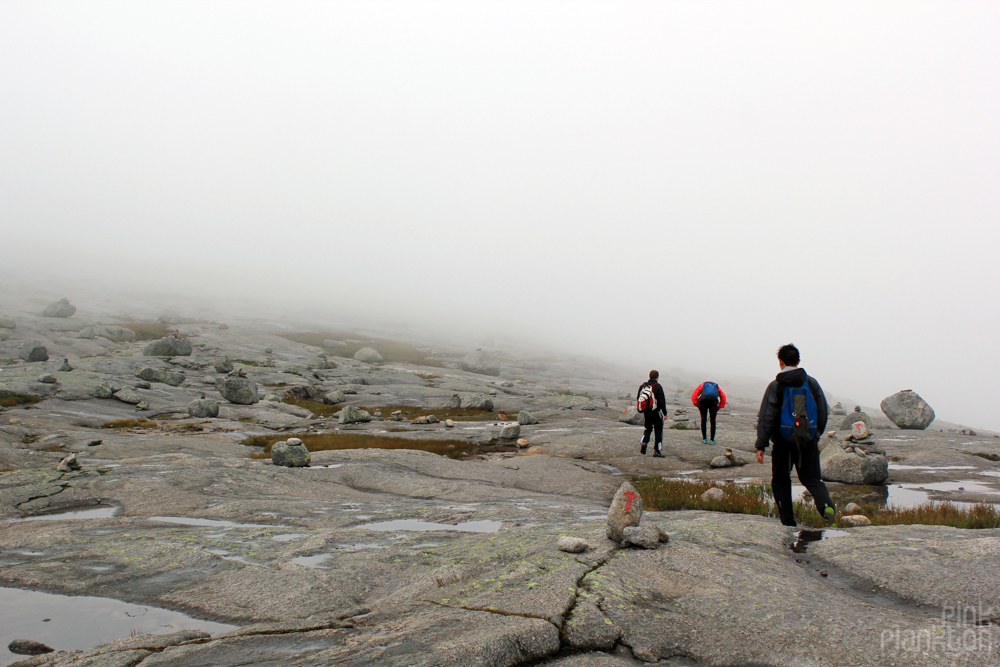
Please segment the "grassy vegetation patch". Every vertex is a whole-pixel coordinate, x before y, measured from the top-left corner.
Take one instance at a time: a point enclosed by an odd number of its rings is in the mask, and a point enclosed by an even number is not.
[[[65,452],[66,450],[65,445],[61,444],[53,444],[40,448],[39,452],[40,451],[51,452]]]
[[[204,427],[200,424],[188,423],[178,425],[174,428],[179,431],[188,432],[200,432],[204,431]]]
[[[109,421],[102,424],[100,428],[109,429],[122,429],[139,428],[144,429],[157,428],[158,424],[143,418],[137,419],[122,419]]]
[[[433,415],[441,420],[450,419],[457,421],[491,421],[496,419],[497,411],[489,411],[472,408],[439,408],[417,407],[406,405],[389,405],[383,406],[364,407],[363,409],[373,414],[375,410],[381,410],[383,417],[388,418],[393,411],[401,410],[405,419],[409,420],[422,416]],[[505,411],[509,421],[517,420],[518,411]]]
[[[300,438],[311,452],[319,451],[372,448],[383,449],[405,449],[426,451],[456,459],[460,458],[473,451],[481,449],[476,443],[461,440],[429,439],[410,439],[380,435],[336,432],[323,434],[305,433],[262,436],[253,436],[244,440],[244,444],[264,447],[263,451],[252,455],[252,458],[263,459],[270,458],[270,448],[276,442],[286,440],[292,437]]]
[[[0,406],[5,407],[14,407],[24,405],[29,405],[38,403],[41,399],[37,396],[28,394],[10,394],[5,396],[0,397]]]
[[[341,407],[333,405],[328,405],[318,401],[296,398],[291,396],[287,396],[281,400],[284,403],[304,408],[308,410],[316,416],[330,417],[340,411]]]
[[[972,455],[977,456],[990,461],[996,462],[1000,461],[1000,455],[990,453],[980,452],[973,452]]]
[[[439,367],[443,365],[426,351],[405,343],[385,339],[369,338],[356,333],[340,332],[322,332],[318,333],[302,333],[290,334],[283,337],[292,341],[325,349],[328,354],[346,358],[353,358],[356,352],[365,347],[371,347],[378,351],[386,362],[409,363],[424,366]],[[324,347],[322,342],[327,339],[331,339],[345,342],[343,346],[328,348]]]
[[[778,517],[770,484],[752,484],[744,485],[732,483],[719,484],[707,481],[685,480],[669,480],[658,477],[637,477],[632,482],[642,497],[644,509],[655,511],[694,509]],[[862,511],[874,525],[908,525],[912,524],[941,525],[970,529],[1000,528],[1000,511],[994,506],[982,503],[970,505],[940,502],[929,503],[912,508],[882,507],[861,503]],[[826,526],[812,502],[795,501],[794,513],[797,524],[820,528]],[[714,486],[723,490],[726,496],[720,500],[703,500],[700,495]],[[845,504],[842,499],[833,498],[839,507]]]
[[[14,468],[0,467],[0,473],[11,472],[15,470]]]
[[[260,363],[255,361],[242,359],[235,359],[234,362],[242,365],[254,367],[261,367],[264,366]]]
[[[284,382],[279,382],[275,383],[264,383],[263,386],[268,387],[284,387],[288,386],[288,383]]]

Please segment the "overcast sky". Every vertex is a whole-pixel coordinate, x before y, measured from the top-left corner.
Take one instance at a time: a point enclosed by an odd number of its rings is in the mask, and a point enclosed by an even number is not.
[[[184,293],[258,298],[263,305],[299,300],[330,309],[358,308],[435,327],[526,336],[577,352],[653,366],[766,377],[777,371],[774,350],[789,340],[801,346],[804,366],[832,392],[873,405],[897,389],[914,388],[946,419],[1000,430],[1000,30],[999,2],[384,2],[5,2],[0,4],[0,253],[8,271],[169,285]]]

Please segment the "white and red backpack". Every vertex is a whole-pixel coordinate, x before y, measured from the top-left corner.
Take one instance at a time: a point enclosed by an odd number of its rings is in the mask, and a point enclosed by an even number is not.
[[[643,383],[640,387],[637,400],[637,410],[640,412],[645,412],[653,409],[655,401],[653,386],[648,383]]]

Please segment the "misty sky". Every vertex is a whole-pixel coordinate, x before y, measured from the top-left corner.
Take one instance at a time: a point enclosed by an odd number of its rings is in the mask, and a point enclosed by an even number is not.
[[[198,296],[357,309],[434,327],[515,335],[614,360],[765,378],[777,370],[774,349],[791,340],[803,349],[803,364],[830,392],[870,404],[902,388],[918,390],[944,419],[1000,430],[1000,352],[1000,3],[994,2],[270,2],[5,2],[0,3],[0,260],[8,272],[159,286]]]

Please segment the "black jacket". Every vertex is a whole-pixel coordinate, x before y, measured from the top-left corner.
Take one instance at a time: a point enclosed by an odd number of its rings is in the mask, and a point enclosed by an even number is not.
[[[657,381],[649,380],[645,384],[650,385],[653,389],[653,394],[655,402],[653,412],[662,412],[665,417],[667,413],[667,410],[665,396],[661,385]],[[636,399],[638,402],[639,393],[641,393],[642,388],[641,385],[637,393]]]
[[[769,441],[778,444],[789,444],[779,435],[780,417],[784,392],[788,386],[799,387],[808,378],[808,383],[817,407],[817,441],[825,430],[828,418],[828,405],[822,389],[817,380],[809,375],[800,367],[777,373],[776,379],[769,384],[766,390],[758,413],[756,450],[765,450]]]

